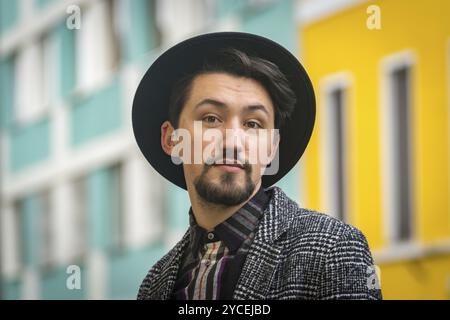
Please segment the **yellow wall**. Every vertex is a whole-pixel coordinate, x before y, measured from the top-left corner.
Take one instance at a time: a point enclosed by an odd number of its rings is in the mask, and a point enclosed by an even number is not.
[[[351,97],[349,106],[349,151],[347,155],[349,160],[349,221],[365,233],[373,250],[388,248],[383,231],[384,225],[382,207],[382,180],[380,158],[380,107],[380,62],[384,57],[406,50],[412,51],[415,57],[412,79],[413,93],[412,108],[414,199],[415,225],[417,229],[417,242],[427,245],[450,237],[449,180],[449,91],[450,27],[450,0],[382,0],[363,3],[309,24],[300,28],[300,38],[302,45],[302,57],[315,87],[318,107],[315,131],[304,158],[306,171],[306,206],[322,211],[323,203],[320,181],[320,121],[321,113],[320,82],[326,76],[340,72],[350,72],[353,81],[350,90]],[[450,254],[443,253],[436,257],[422,258],[418,261],[402,261],[380,264],[384,298],[450,298]],[[369,30],[365,24],[369,15],[365,11],[370,4],[378,5],[381,10],[381,30]],[[421,268],[426,270],[421,277],[416,274]]]
[[[385,299],[450,299],[449,289],[450,283],[449,271],[450,261],[450,254],[418,259],[401,261],[384,264],[380,264],[381,274],[381,284],[383,295]]]

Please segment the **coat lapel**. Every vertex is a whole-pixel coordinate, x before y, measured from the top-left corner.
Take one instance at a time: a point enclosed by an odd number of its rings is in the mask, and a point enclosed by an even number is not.
[[[261,300],[266,298],[271,284],[277,263],[279,262],[282,249],[282,245],[275,244],[269,245],[261,240],[255,238],[253,243],[254,243],[248,254],[242,272],[235,289],[233,299],[252,300]],[[262,254],[261,248],[263,248],[267,250]]]
[[[268,293],[271,285],[276,267],[282,260],[281,256],[283,245],[276,241],[288,228],[294,217],[296,204],[286,196],[282,190],[277,187],[273,187],[265,191],[272,192],[271,199],[265,210],[261,221],[250,248],[246,259],[233,296],[234,299],[266,299]]]

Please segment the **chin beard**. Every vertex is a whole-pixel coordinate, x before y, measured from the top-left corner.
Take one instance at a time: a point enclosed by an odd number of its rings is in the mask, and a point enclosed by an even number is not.
[[[237,205],[242,203],[248,199],[251,196],[255,189],[255,185],[251,178],[252,167],[248,164],[244,164],[245,176],[245,181],[244,186],[241,186],[236,183],[237,178],[235,174],[231,173],[222,173],[219,184],[213,183],[207,178],[207,173],[212,166],[206,164],[200,176],[194,180],[194,185],[198,194],[204,201],[218,205],[231,206]]]

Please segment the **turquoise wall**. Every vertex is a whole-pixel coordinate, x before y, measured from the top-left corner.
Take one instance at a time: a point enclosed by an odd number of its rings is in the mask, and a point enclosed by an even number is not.
[[[76,103],[70,111],[70,125],[71,141],[72,145],[77,146],[89,141],[101,135],[115,131],[121,126],[123,115],[121,105],[122,100],[121,89],[121,85],[116,77],[109,85]]]
[[[81,289],[68,289],[66,283],[67,279],[71,274],[66,273],[66,267],[60,267],[53,269],[49,272],[45,272],[41,274],[40,282],[41,292],[41,299],[48,300],[67,300],[71,299],[75,300],[84,299],[87,297],[86,278],[86,271],[84,267],[80,266],[81,285]]]
[[[2,281],[2,300],[17,300],[21,299],[21,289],[22,283],[20,280],[16,279],[14,280],[6,280]]]
[[[52,3],[58,0],[34,0],[34,3],[35,7],[36,7],[40,9],[45,9],[46,7],[47,6]]]
[[[216,3],[216,15],[218,19],[222,19],[231,14],[234,14],[242,10],[242,9],[246,7],[248,1],[246,0],[218,0]]]
[[[271,39],[279,43],[295,54],[297,51],[296,27],[294,17],[294,6],[292,0],[278,0],[272,5],[252,11],[249,10],[244,12],[242,27],[242,31],[257,34]]]
[[[33,194],[28,196],[21,200],[20,209],[23,236],[22,251],[22,263],[27,266],[38,267],[40,252],[39,250],[41,241],[39,223],[40,223],[41,203],[38,195]]]
[[[34,123],[22,127],[14,126],[10,131],[10,170],[13,172],[17,172],[29,166],[48,159],[50,154],[50,136],[51,138],[50,122],[48,118],[46,117]]]
[[[152,246],[136,250],[130,250],[124,253],[110,256],[108,278],[107,282],[109,287],[109,298],[114,299],[135,299],[137,295],[139,286],[150,268],[168,251],[163,245],[159,243]]]
[[[58,91],[60,97],[67,98],[72,92],[75,86],[76,80],[76,76],[75,39],[77,30],[75,29],[72,30],[67,28],[65,19],[57,27],[56,31],[56,35],[58,43],[59,72],[58,79],[59,86]]]
[[[13,96],[14,88],[13,90],[14,78],[14,60],[12,56],[4,57],[5,58],[0,59],[0,129],[4,128],[10,125],[12,120],[13,107],[13,103],[14,99]]]
[[[18,20],[19,6],[19,1],[13,0],[0,0],[0,33],[3,33],[11,29]]]
[[[134,61],[139,58],[150,50],[158,45],[158,41],[157,31],[154,26],[155,26],[154,16],[151,14],[151,10],[154,8],[153,4],[156,0],[134,0],[130,1],[127,1],[129,16],[127,17],[128,21],[128,28],[126,36],[123,43],[123,49],[126,61]]]
[[[105,250],[109,248],[112,242],[112,208],[111,191],[112,173],[109,168],[100,168],[88,175],[87,182],[87,200],[88,230],[89,248],[97,250]]]
[[[190,200],[187,191],[167,181],[166,183],[167,187],[166,189],[169,195],[166,202],[168,217],[167,222],[171,230],[185,230],[189,226],[189,222],[188,213],[190,206]]]

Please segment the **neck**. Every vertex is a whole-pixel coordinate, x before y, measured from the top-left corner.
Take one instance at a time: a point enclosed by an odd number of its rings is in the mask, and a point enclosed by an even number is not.
[[[195,217],[197,224],[208,231],[212,231],[215,227],[230,217],[238,210],[250,199],[256,194],[259,189],[261,185],[261,179],[252,194],[247,200],[237,205],[233,206],[229,206],[207,202],[202,198],[200,198],[196,191],[194,186],[188,186],[188,191],[191,203],[193,213]]]

